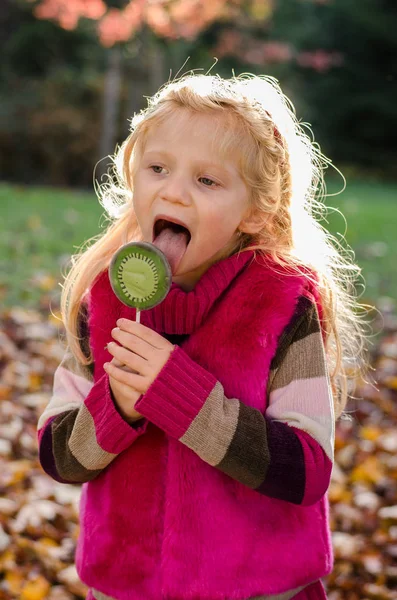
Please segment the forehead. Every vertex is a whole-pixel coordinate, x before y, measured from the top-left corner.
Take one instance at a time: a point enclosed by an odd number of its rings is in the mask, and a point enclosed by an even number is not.
[[[169,150],[185,146],[201,155],[205,154],[206,159],[220,159],[232,163],[238,164],[240,155],[239,147],[242,133],[236,121],[230,114],[217,112],[205,113],[196,113],[183,109],[177,109],[173,115],[162,121],[153,123],[148,130],[144,147],[144,152],[159,150]]]

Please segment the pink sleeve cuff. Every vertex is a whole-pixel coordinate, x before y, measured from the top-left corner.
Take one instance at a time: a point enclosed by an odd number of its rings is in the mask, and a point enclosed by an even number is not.
[[[144,419],[138,421],[132,425],[126,422],[118,412],[113,401],[109,385],[109,379],[106,372],[94,385],[85,400],[85,404],[94,420],[96,436],[98,444],[106,451],[110,453],[118,454],[127,448],[134,442],[136,438],[143,434],[146,430],[148,422]]]
[[[178,439],[182,437],[194,419],[200,411],[207,398],[217,383],[217,379],[194,361],[178,346],[176,346],[167,362],[157,377],[147,391],[138,401],[134,407],[137,411],[171,436]]]

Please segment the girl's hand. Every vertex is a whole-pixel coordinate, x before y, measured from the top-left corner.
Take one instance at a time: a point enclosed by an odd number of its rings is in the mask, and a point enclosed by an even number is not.
[[[118,381],[109,375],[109,382],[113,398],[120,414],[128,423],[132,423],[144,417],[134,409],[135,404],[140,397],[140,393],[133,390],[133,389]],[[110,364],[127,372],[131,372],[131,370],[118,360],[113,358]],[[109,372],[109,371],[105,366],[105,371]]]
[[[140,396],[146,392],[154,381],[168,360],[174,348],[173,344],[157,333],[144,325],[128,319],[118,319],[117,327],[112,330],[112,337],[120,343],[110,342],[107,349],[114,357],[112,361],[104,364],[104,369],[109,374],[111,388],[116,402],[123,416],[129,420],[136,420],[142,416],[133,409]]]

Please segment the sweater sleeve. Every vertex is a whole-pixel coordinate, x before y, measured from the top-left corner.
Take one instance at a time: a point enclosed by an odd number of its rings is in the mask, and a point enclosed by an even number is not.
[[[278,349],[271,365],[268,383],[268,408],[264,414],[234,398],[226,398],[221,382],[195,362],[181,348],[176,347],[167,363],[149,389],[136,403],[136,410],[191,449],[206,462],[236,480],[261,494],[300,505],[310,505],[320,500],[328,489],[332,469],[335,420],[333,402],[317,308],[308,298],[302,296],[299,300],[294,315],[279,340]]]
[[[94,383],[92,373],[89,367],[81,365],[68,349],[61,363],[55,372],[52,396],[38,423],[39,460],[44,471],[54,479],[62,483],[80,483],[92,480],[113,461],[115,457],[128,447],[146,430],[147,424],[146,418],[130,424],[124,420],[117,410],[112,397],[107,373]]]

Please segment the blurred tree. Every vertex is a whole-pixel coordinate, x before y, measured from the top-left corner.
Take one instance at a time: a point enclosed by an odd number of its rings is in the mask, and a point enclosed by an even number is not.
[[[116,42],[128,41],[145,23],[156,35],[169,39],[183,38],[188,39],[194,38],[214,21],[239,16],[239,9],[246,10],[254,17],[259,16],[262,20],[266,13],[270,14],[271,0],[209,0],[161,0],[154,2],[146,0],[27,0],[35,3],[34,14],[40,19],[54,19],[65,29],[72,29],[76,27],[79,19],[84,17],[98,21],[98,31],[101,42],[104,46],[113,46]]]
[[[228,78],[234,72],[268,73],[279,79],[285,92],[292,98],[302,119],[311,123],[324,152],[343,168],[349,164],[387,171],[395,176],[397,105],[396,45],[397,5],[391,0],[290,0],[286,2],[271,0],[220,0],[213,3],[202,0],[160,0],[153,2],[137,0],[32,0],[0,0],[0,170],[3,177],[15,180],[90,185],[95,161],[114,150],[115,141],[100,144],[101,130],[113,123],[106,137],[120,142],[128,132],[128,119],[143,106],[145,96],[153,94],[166,79],[174,77],[179,70],[211,68],[212,56],[220,59],[215,70]],[[59,7],[68,28],[60,27],[56,13],[37,20],[32,13],[41,6]],[[115,98],[106,104],[117,114],[113,119],[106,116],[103,107],[104,89],[114,92]],[[227,11],[211,21],[209,12],[203,21],[200,9],[202,5],[209,11],[227,4]],[[119,73],[115,80],[105,78],[108,73]],[[191,25],[187,26],[183,19],[190,14]],[[136,14],[126,11],[133,3]],[[128,23],[118,27],[128,13]],[[112,51],[115,67],[109,68]]]
[[[395,178],[395,165],[397,157],[397,61],[397,3],[393,0],[334,0],[321,3],[312,1],[307,7],[309,17],[304,36],[301,32],[296,43],[298,53],[296,57],[297,65],[294,75],[297,88],[304,95],[309,106],[313,126],[320,134],[328,153],[342,164],[359,164],[366,169],[385,170]],[[319,48],[331,58],[327,63],[319,53]]]
[[[100,145],[100,155],[104,156],[113,150],[117,134],[117,121],[121,90],[122,70],[122,55],[119,45],[130,40],[142,29],[145,42],[144,49],[145,56],[141,56],[147,70],[149,87],[145,85],[145,92],[154,93],[166,80],[164,55],[158,39],[174,40],[178,39],[195,40],[203,30],[219,20],[229,21],[239,15],[245,10],[253,19],[258,18],[262,20],[270,15],[271,0],[210,0],[163,0],[159,2],[149,2],[145,0],[37,0],[28,0],[37,2],[33,11],[37,18],[55,20],[65,29],[74,29],[82,17],[98,21],[97,29],[101,45],[109,47],[104,89],[103,118]],[[137,95],[136,90],[138,81],[134,79],[131,95],[135,101]],[[99,174],[105,170],[105,166],[98,165]],[[143,96],[143,89],[138,92],[138,96]]]
[[[394,177],[397,154],[397,35],[397,5],[395,0],[290,0],[286,2],[277,2],[266,26],[247,31],[238,22],[220,32],[214,51],[224,64],[232,65],[237,69],[271,74],[280,79],[282,86],[294,99],[299,113],[309,120],[325,152],[340,163],[346,165],[359,165],[378,171],[387,171]]]
[[[32,15],[31,6],[23,1],[5,0],[6,6],[1,2],[0,19],[0,140],[0,176],[7,179],[28,182],[81,185],[84,180],[88,184],[90,178],[81,174],[92,172],[92,162],[95,155],[98,137],[96,124],[101,83],[100,66],[103,61],[103,49],[99,46],[95,37],[84,24],[74,31],[66,31],[50,21],[39,21]]]

